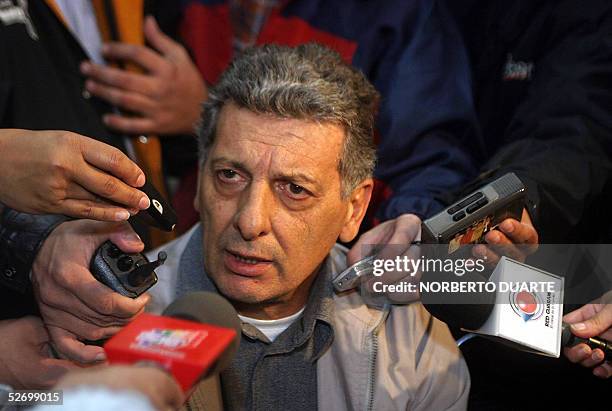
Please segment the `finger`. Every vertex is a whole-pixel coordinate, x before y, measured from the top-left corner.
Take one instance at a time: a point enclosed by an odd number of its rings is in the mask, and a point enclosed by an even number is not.
[[[183,48],[179,44],[163,33],[159,27],[154,17],[150,16],[145,17],[144,31],[145,39],[158,51],[167,56],[172,56],[177,54]]]
[[[570,348],[564,348],[564,354],[571,362],[576,363],[580,363],[590,357],[592,353],[590,347],[582,343]]]
[[[88,200],[105,204],[110,204],[100,197],[92,193],[85,189],[81,186],[73,183],[66,188],[66,192],[65,197],[69,199],[82,200]]]
[[[347,261],[350,265],[369,255],[381,244],[387,244],[392,235],[393,235],[395,220],[390,220],[373,228],[362,235],[347,254]]]
[[[83,140],[79,140],[81,152],[85,161],[98,169],[106,171],[119,178],[128,184],[134,187],[141,187],[145,182],[145,176],[142,170],[122,152],[117,148],[95,140],[87,138]]]
[[[506,219],[499,225],[499,229],[505,234],[515,243],[524,244],[522,243],[532,244],[536,244],[538,241],[538,237],[537,233],[533,227],[526,224],[523,224],[514,219]]]
[[[156,124],[152,119],[144,117],[131,117],[115,114],[108,114],[103,116],[103,122],[109,127],[117,131],[128,134],[150,134],[156,132]]]
[[[606,362],[599,366],[595,368],[594,367],[593,374],[596,376],[600,378],[605,379],[612,377],[612,366],[610,363]]]
[[[88,363],[104,361],[106,356],[102,347],[87,345],[78,340],[74,334],[58,327],[48,327],[56,351],[65,358],[82,363]]]
[[[125,325],[130,319],[120,318],[107,315],[103,315],[93,310],[85,304],[71,292],[63,288],[59,291],[54,293],[48,293],[40,296],[40,310],[44,319],[55,319],[59,316],[55,312],[65,312],[75,316],[84,321],[100,327],[119,326]],[[61,326],[63,324],[56,324]]]
[[[86,89],[92,94],[122,109],[136,113],[146,115],[153,112],[155,108],[155,103],[146,95],[144,93],[138,92],[127,91],[117,87],[109,86],[90,80],[86,81]]]
[[[127,225],[124,230],[111,232],[109,235],[109,240],[119,247],[123,251],[127,253],[137,253],[143,251],[144,245],[140,237],[131,227],[132,226]]]
[[[75,181],[89,191],[100,196],[105,199],[115,202],[128,208],[147,209],[150,205],[150,200],[143,192],[128,185],[122,181],[93,167],[83,167],[80,173],[75,176]]]
[[[372,241],[362,236],[352,247],[347,254],[347,263],[349,266],[353,264],[371,254],[371,252],[374,248],[374,245]]]
[[[521,251],[524,255],[532,255],[538,248],[538,235],[533,226],[519,222],[513,219],[505,219],[499,226],[499,230],[514,244],[518,244]]]
[[[93,277],[90,271],[79,263],[75,263],[62,269],[61,278],[61,288],[57,287],[52,291],[47,288],[46,292],[39,293],[39,300],[45,304],[50,304],[64,311],[69,310],[75,311],[82,316],[86,306],[102,317],[107,316],[114,316],[116,320],[129,319],[138,314],[151,298],[145,293],[135,299],[129,298],[117,293]],[[57,304],[57,299],[66,294],[72,295],[80,301],[69,305],[67,299]],[[126,249],[125,245],[129,240],[124,239],[120,241],[120,234],[113,233],[110,240],[121,244],[120,248]],[[42,290],[44,285],[38,283],[37,277],[33,276],[33,281],[37,290]],[[143,245],[136,235],[138,243],[132,246],[133,250],[142,249]],[[55,293],[56,297],[49,297]],[[128,232],[127,236],[132,235]]]
[[[86,83],[86,87],[88,87],[87,83],[90,81],[96,82],[130,91],[138,92],[144,94],[151,94],[154,89],[154,84],[148,75],[130,72],[110,66],[104,66],[87,62],[83,62],[80,67],[81,72],[90,79]],[[94,92],[88,88],[89,92]]]
[[[494,266],[499,262],[500,256],[497,254],[486,245],[479,244],[474,246],[472,250],[472,255],[477,258],[484,260],[489,267]]]
[[[164,63],[167,63],[164,58],[153,50],[145,46],[125,43],[107,43],[103,45],[102,49],[104,57],[112,61],[113,60],[128,61],[137,64],[147,71],[154,73],[160,73],[164,71]]]
[[[377,253],[378,257],[382,259],[394,259],[395,257],[404,255],[412,246],[412,242],[416,239],[420,232],[421,221],[417,216],[410,214],[405,214],[392,221],[393,221],[392,230],[389,230],[388,235],[376,245],[379,250]]]
[[[52,326],[61,328],[72,333],[79,338],[93,341],[103,339],[111,336],[118,332],[121,328],[121,326],[99,326],[94,324],[88,320],[83,320],[71,312],[54,309],[50,309],[47,307],[44,311],[46,327],[51,327]]]
[[[105,201],[100,197],[93,194],[77,184],[70,184],[66,190],[66,198],[68,199],[63,201],[76,200],[76,204],[80,207],[84,205],[83,201],[78,200],[88,200],[94,203],[90,205],[88,203],[87,206],[96,207],[103,207],[105,215],[102,217],[95,215],[90,218],[82,216],[87,215],[86,211],[80,218],[94,219],[103,221],[116,222],[124,221],[128,219],[130,215],[137,213],[140,210],[131,208],[127,209]],[[120,214],[113,216],[112,211]]]
[[[415,267],[412,261],[417,261],[421,256],[420,247],[415,245],[411,247],[400,255],[400,265],[393,264],[393,269],[389,270],[384,270],[382,276],[372,278],[372,284],[376,281],[381,281],[385,284],[393,284],[405,279],[409,279],[412,281],[418,282],[422,273],[420,270],[412,271]]]
[[[594,304],[589,303],[567,314],[563,317],[563,321],[570,324],[584,321],[593,316],[598,312],[594,310]]]
[[[422,254],[419,246],[415,245],[410,247],[402,256],[403,260],[406,264],[403,264],[401,269],[396,269],[389,271],[385,270],[382,276],[370,278],[363,286],[367,291],[373,294],[380,294],[381,285],[387,285],[398,284],[401,282],[415,284],[414,289],[406,287],[404,291],[393,291],[385,290],[386,297],[394,304],[405,304],[419,299],[419,293],[417,285],[422,277],[422,270],[413,271],[415,266],[411,266],[410,260],[418,260]],[[377,286],[380,291],[375,292],[375,283],[381,283]]]
[[[130,215],[129,211],[124,208],[112,205],[89,200],[69,199],[63,201],[59,208],[60,213],[71,217],[110,222],[117,222],[129,220]]]
[[[602,334],[610,328],[612,324],[612,305],[606,305],[603,309],[590,318],[583,321],[571,324],[571,332],[580,337],[586,338]]]
[[[513,259],[520,261],[522,261],[526,258],[527,254],[525,253],[509,240],[504,234],[497,230],[492,230],[485,235],[485,240],[489,246],[497,255],[502,256],[504,255]]]
[[[586,368],[592,368],[601,363],[604,359],[604,355],[603,351],[599,349],[595,349],[594,351],[593,349],[591,355],[582,361],[581,360],[581,365]]]
[[[99,314],[105,316],[111,316],[120,319],[129,319],[140,313],[150,298],[146,293],[135,299],[123,296],[91,277],[78,285],[71,284],[66,287],[71,292],[78,297],[80,301]]]
[[[71,275],[65,275],[60,286],[54,283],[42,285],[42,287],[46,287],[45,292],[38,292],[36,293],[42,318],[48,323],[53,321],[56,325],[63,326],[62,319],[69,321],[62,313],[66,313],[77,317],[82,320],[100,327],[111,326],[119,326],[126,323],[128,319],[101,314],[84,303],[79,297],[82,293],[82,285],[79,276]],[[33,283],[37,290],[41,290],[41,285],[33,276]]]

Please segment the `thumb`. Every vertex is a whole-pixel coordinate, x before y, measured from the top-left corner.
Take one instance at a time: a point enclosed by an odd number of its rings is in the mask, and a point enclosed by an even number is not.
[[[127,222],[119,223],[106,223],[87,221],[82,221],[81,231],[89,241],[89,247],[92,247],[91,252],[101,246],[105,241],[109,240],[119,247],[123,252],[134,253],[144,250],[144,243]]]
[[[350,266],[369,255],[375,246],[367,239],[361,239],[355,243],[353,247],[351,248],[347,254],[347,265]]]
[[[390,220],[373,228],[361,235],[357,242],[353,246],[347,254],[347,262],[349,266],[373,253],[383,246],[387,244],[395,231],[395,226],[396,220]]]
[[[612,305],[608,304],[604,305],[603,309],[590,318],[584,321],[572,324],[571,325],[571,329],[574,334],[580,337],[585,338],[593,337],[602,334],[612,326]]]
[[[139,235],[134,231],[130,225],[126,223],[122,225],[121,230],[113,232],[109,235],[109,240],[119,247],[122,251],[130,253],[134,253],[142,251],[144,248],[144,244],[141,239]]]

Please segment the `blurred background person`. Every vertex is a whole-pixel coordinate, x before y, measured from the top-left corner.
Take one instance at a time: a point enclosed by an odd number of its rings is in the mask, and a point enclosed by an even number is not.
[[[515,172],[527,187],[527,210],[543,247],[526,262],[551,261],[540,254],[551,255],[553,244],[609,243],[611,222],[608,211],[612,185],[610,156],[612,149],[612,92],[610,86],[612,75],[612,16],[610,3],[603,1],[584,3],[572,0],[529,2],[477,1],[446,2],[457,20],[466,44],[472,68],[474,101],[479,125],[486,145],[481,177],[465,190],[470,191],[510,171]],[[515,394],[527,387],[535,387],[543,393],[589,392],[574,401],[582,408],[599,407],[609,391],[609,382],[592,377],[591,370],[583,370],[566,360],[557,360],[530,355],[476,339],[462,347],[473,378],[470,409],[499,409],[565,407],[574,399],[559,395],[532,396],[528,403]],[[597,247],[590,246],[591,257],[568,246],[561,246],[556,263],[543,268],[565,277],[565,313],[576,309],[610,289],[612,280],[603,255],[597,256]],[[503,229],[489,233],[487,240],[491,245],[505,241]],[[600,360],[591,359],[590,366],[603,367]]]

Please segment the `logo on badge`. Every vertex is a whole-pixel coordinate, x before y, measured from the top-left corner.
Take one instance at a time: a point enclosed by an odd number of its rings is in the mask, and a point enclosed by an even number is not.
[[[143,331],[136,337],[136,345],[140,348],[157,347],[172,350],[174,350],[197,347],[206,337],[207,333],[204,331],[166,329],[154,328],[149,330]]]
[[[525,322],[533,320],[536,320],[542,316],[544,308],[541,298],[536,294],[525,291],[517,292],[510,293],[510,303],[515,313],[521,317]]]

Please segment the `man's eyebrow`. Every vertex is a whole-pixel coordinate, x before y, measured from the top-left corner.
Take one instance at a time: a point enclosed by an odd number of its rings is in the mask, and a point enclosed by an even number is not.
[[[275,179],[293,182],[299,185],[304,183],[312,185],[317,190],[322,188],[320,181],[314,177],[307,173],[296,171],[292,171],[285,173],[276,173],[274,176]],[[211,159],[210,166],[211,168],[215,168],[219,166],[231,168],[249,175],[251,175],[244,163],[221,156]]]
[[[280,173],[275,176],[276,178],[293,182],[300,183],[307,183],[312,185],[317,188],[321,188],[320,183],[317,179],[310,175],[302,172],[293,171],[288,173]]]
[[[231,167],[238,168],[244,168],[244,164],[238,161],[229,159],[230,158],[224,157],[216,157],[209,161],[211,165],[216,166],[220,164],[225,164]]]
[[[248,174],[249,173],[246,167],[243,163],[224,157],[216,157],[211,160],[211,167],[216,167],[220,165],[232,167],[230,168],[234,169],[244,172]]]

